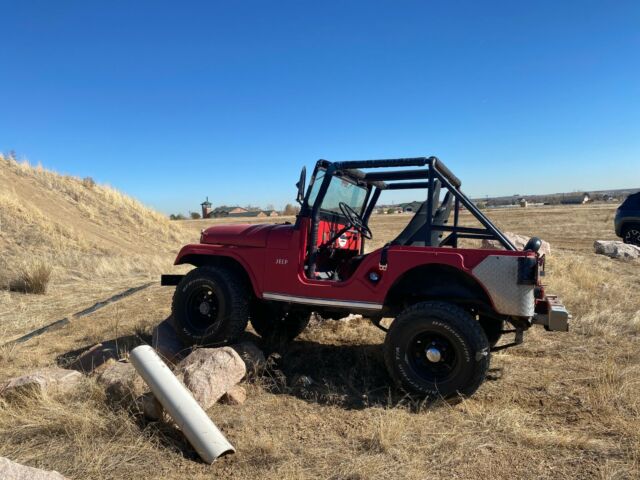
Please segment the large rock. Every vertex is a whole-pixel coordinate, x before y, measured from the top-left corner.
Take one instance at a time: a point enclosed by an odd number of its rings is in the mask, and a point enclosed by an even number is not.
[[[105,368],[101,372],[97,378],[98,383],[104,386],[106,392],[109,399],[114,402],[129,401],[139,397],[146,391],[146,386],[144,381],[137,372],[131,363],[125,362],[112,362]]]
[[[187,388],[191,391],[198,402],[204,409],[208,409],[220,399],[224,394],[241,381],[246,374],[246,367],[244,362],[235,350],[229,347],[207,348],[197,349],[185,358],[177,367],[179,377]]]
[[[221,402],[231,405],[242,405],[246,401],[247,395],[246,389],[240,385],[236,385],[225,393],[221,399]]]
[[[19,464],[1,456],[0,458],[0,479],[5,480],[66,480],[66,477],[55,471],[47,471],[34,468]]]
[[[519,250],[523,250],[527,243],[531,237],[526,236],[517,234],[510,232],[502,232],[515,246]],[[483,239],[482,241],[481,248],[486,249],[503,249],[502,245],[498,240]],[[549,255],[551,252],[551,246],[547,241],[541,240],[542,244],[539,252],[540,254]]]
[[[80,372],[73,370],[64,369],[57,367],[49,367],[40,369],[29,374],[13,378],[1,385],[0,386],[0,396],[7,397],[16,394],[41,394],[44,392],[55,391],[68,392],[73,388],[84,378]]]
[[[594,243],[594,247],[595,253],[605,255],[611,258],[628,260],[640,258],[640,247],[633,245],[624,243],[620,241],[616,241],[596,240]]]
[[[231,346],[241,357],[245,364],[247,372],[251,374],[259,374],[266,366],[266,359],[263,352],[252,342],[243,342],[232,346]]]
[[[189,350],[177,336],[174,328],[172,317],[169,317],[156,326],[153,330],[152,335],[152,345],[163,360],[169,363],[174,363],[182,357]]]

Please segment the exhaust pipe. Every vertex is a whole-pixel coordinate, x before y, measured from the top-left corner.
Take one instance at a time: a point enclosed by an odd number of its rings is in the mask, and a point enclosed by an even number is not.
[[[189,391],[177,378],[160,358],[150,345],[142,345],[133,349],[130,354],[131,363],[147,384],[160,403],[166,410],[204,461],[211,464],[220,456],[231,453],[235,453],[235,448],[231,445],[197,402]]]

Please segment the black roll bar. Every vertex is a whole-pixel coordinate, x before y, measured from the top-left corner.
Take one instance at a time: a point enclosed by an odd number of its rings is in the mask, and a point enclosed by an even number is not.
[[[336,162],[334,163],[338,169],[350,169],[373,168],[402,167],[417,166],[424,166],[428,164],[430,159],[435,157],[426,158],[428,157],[419,157],[415,158],[388,159],[374,160],[366,160],[344,161]]]
[[[415,166],[420,167],[425,165],[437,171],[448,179],[450,184],[458,188],[461,186],[461,182],[446,166],[441,160],[436,157],[433,156],[429,157],[404,158],[396,159],[361,160],[333,162],[337,169],[352,169],[375,168],[402,167],[406,167]],[[377,178],[371,177],[372,180],[384,180],[385,178],[381,177]],[[427,178],[422,176],[414,177],[415,178]],[[419,170],[413,172],[423,172]],[[325,159],[321,161],[327,162]]]
[[[413,189],[417,189],[428,188],[429,184],[428,182],[403,182],[401,183],[397,183],[387,184],[386,187],[387,190],[392,190]]]
[[[471,212],[476,219],[483,225],[491,236],[488,238],[496,238],[507,250],[516,251],[517,249],[509,239],[478,209],[476,205],[472,202],[456,187],[446,177],[436,170],[433,171],[436,175],[460,203]],[[452,232],[459,238],[467,238],[468,233],[462,234],[457,234],[455,226]],[[433,229],[444,231],[443,226],[437,226]],[[458,219],[459,218],[455,218],[454,222],[457,223]],[[453,215],[457,217],[457,213]],[[459,210],[459,204],[457,210]]]

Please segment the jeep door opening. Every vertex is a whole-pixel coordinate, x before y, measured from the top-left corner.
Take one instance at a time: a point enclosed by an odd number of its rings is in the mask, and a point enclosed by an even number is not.
[[[541,243],[535,236],[520,252],[460,190],[461,181],[436,157],[334,162],[318,160],[305,193],[305,168],[297,185],[301,210],[294,224],[218,225],[203,230],[199,244],[185,245],[174,262],[196,266],[186,275],[163,275],[162,285],[177,285],[171,309],[178,334],[190,344],[222,344],[236,341],[250,321],[256,332],[267,340],[294,339],[306,326],[312,312],[338,319],[359,312],[385,331],[384,358],[391,378],[404,390],[423,396],[471,395],[481,385],[489,368],[490,350],[522,343],[524,331],[537,323],[549,330],[567,331],[570,315],[555,296],[546,295],[540,281],[545,259],[538,253]],[[424,201],[398,236],[382,247],[365,254],[365,242],[373,237],[368,223],[383,190],[422,190]],[[494,239],[504,250],[459,248],[459,239]],[[460,226],[460,212],[463,207],[481,224],[477,227]],[[515,341],[507,346],[495,347],[504,332],[515,332]],[[394,318],[388,329],[381,325],[382,318]]]

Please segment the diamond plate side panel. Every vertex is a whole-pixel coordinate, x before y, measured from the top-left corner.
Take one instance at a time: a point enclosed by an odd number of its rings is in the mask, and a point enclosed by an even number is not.
[[[488,292],[498,313],[508,315],[528,317],[534,315],[534,285],[518,285],[518,257],[491,255],[484,260],[473,269],[473,274],[484,286]]]

